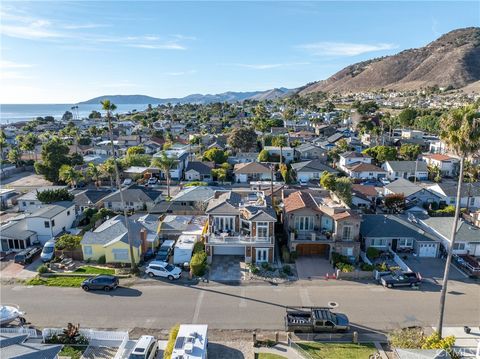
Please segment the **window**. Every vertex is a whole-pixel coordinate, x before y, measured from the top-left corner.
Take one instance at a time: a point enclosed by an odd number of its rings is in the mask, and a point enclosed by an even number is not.
[[[29,202],[30,205],[34,205],[35,203],[32,201]]]
[[[24,201],[23,200],[22,204],[25,208],[26,205],[26,202]]]
[[[465,250],[465,243],[456,243],[453,245],[453,249],[456,250]]]
[[[268,222],[258,222],[257,225],[257,238],[260,237],[268,237]]]
[[[386,245],[386,239],[378,238],[376,238],[371,240],[371,247],[385,247]]]
[[[44,221],[44,224],[45,228],[50,228],[50,222],[48,221]]]
[[[115,261],[119,261],[128,260],[129,258],[127,249],[113,249],[112,251],[114,258]]]
[[[52,227],[56,226],[55,225],[55,221],[53,219],[51,222]]]
[[[70,211],[68,210],[67,212],[67,216],[70,216]]]
[[[475,197],[471,197],[470,200],[470,205],[473,206],[475,202]]]
[[[215,230],[219,230],[224,231],[233,230],[234,228],[234,218],[232,217],[215,217],[214,220],[215,226]]]
[[[351,241],[353,238],[352,231],[352,227],[350,226],[344,226],[343,228],[342,239],[347,241]]]
[[[408,247],[412,248],[413,246],[413,239],[410,239],[405,238],[401,239],[398,239],[397,244],[397,246],[401,248]]]
[[[455,198],[451,197],[453,198],[450,198],[450,204],[455,204]]]
[[[92,247],[90,246],[86,246],[82,247],[84,248],[84,254],[87,256],[92,256],[93,252]]]
[[[342,248],[342,255],[347,256],[353,256],[353,247],[346,247]]]
[[[298,216],[300,217],[295,217],[295,229],[299,231],[306,231],[313,230],[314,217],[310,216]]]

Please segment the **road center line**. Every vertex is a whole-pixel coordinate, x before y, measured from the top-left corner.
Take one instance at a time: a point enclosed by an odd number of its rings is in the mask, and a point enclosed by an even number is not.
[[[205,292],[203,291],[201,291],[197,299],[197,300],[193,317],[192,322],[192,324],[196,324],[198,320],[199,315]]]
[[[306,288],[302,287],[301,289],[300,287],[300,297],[302,305],[303,306],[312,306],[312,303],[310,299],[308,291]]]

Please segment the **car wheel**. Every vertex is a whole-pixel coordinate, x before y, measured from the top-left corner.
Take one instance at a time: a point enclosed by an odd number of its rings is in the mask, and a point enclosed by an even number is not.
[[[171,275],[170,275],[166,278],[169,278],[167,279],[171,281],[174,280],[174,277]]]
[[[105,292],[108,292],[112,289],[108,286],[105,286],[104,289]]]
[[[416,284],[415,283],[411,283],[410,286],[411,288],[415,288],[416,286]]]
[[[388,289],[389,288],[393,288],[394,287],[393,284],[387,284]]]
[[[151,272],[150,273],[149,271],[148,276],[152,278],[154,277],[154,274]]]
[[[82,289],[85,291],[89,291],[90,288],[86,285],[85,285],[81,287],[83,288]]]

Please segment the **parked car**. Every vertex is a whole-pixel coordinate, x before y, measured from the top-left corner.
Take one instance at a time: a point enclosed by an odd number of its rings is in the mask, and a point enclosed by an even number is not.
[[[92,277],[87,279],[82,282],[81,286],[85,291],[94,290],[100,290],[109,291],[118,287],[119,281],[117,277],[110,275],[97,275],[99,276]]]
[[[347,332],[350,328],[348,317],[344,314],[338,313],[333,313],[329,307],[287,307],[286,311],[285,320],[286,331],[291,332],[309,333],[316,332]]]
[[[45,243],[45,244],[40,255],[42,261],[44,262],[48,262],[54,259],[55,255],[55,240],[50,240]]]
[[[383,187],[384,185],[381,181],[373,179],[369,180],[367,180],[361,183],[361,185],[372,186],[379,187]]]
[[[124,186],[128,186],[132,184],[133,182],[134,181],[130,178],[127,178],[124,180],[122,185]]]
[[[129,359],[152,359],[157,357],[159,349],[157,340],[153,336],[143,335],[138,340],[129,357]]]
[[[145,261],[149,260],[153,258],[155,258],[157,252],[156,249],[149,247],[146,251],[144,255],[144,259]]]
[[[387,185],[391,183],[391,181],[389,179],[385,178],[381,178],[380,181],[383,185]]]
[[[308,181],[305,179],[301,179],[300,178],[299,183],[301,186],[306,186],[308,185]]]
[[[14,262],[19,264],[23,264],[24,265],[32,263],[34,258],[40,253],[42,249],[39,247],[31,247],[17,253],[14,258]]]
[[[160,247],[160,248],[156,256],[156,260],[160,261],[167,262],[173,251],[174,246],[176,241],[172,240],[165,240]]]
[[[181,270],[180,268],[162,261],[153,261],[149,263],[145,271],[150,277],[158,276],[167,278],[170,280],[178,279],[181,275]]]
[[[414,287],[420,285],[421,281],[421,277],[419,273],[411,272],[394,272],[380,277],[380,283],[385,287],[392,288],[400,286],[407,286]]]
[[[148,179],[147,184],[147,185],[151,186],[152,185],[156,185],[158,181],[159,180],[155,177],[152,177]]]

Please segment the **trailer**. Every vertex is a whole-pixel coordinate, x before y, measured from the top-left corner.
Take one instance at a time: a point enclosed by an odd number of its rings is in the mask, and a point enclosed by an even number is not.
[[[193,249],[198,237],[195,235],[191,235],[183,234],[179,236],[174,248],[173,264],[178,265],[182,265],[185,263],[189,263],[192,257]]]

